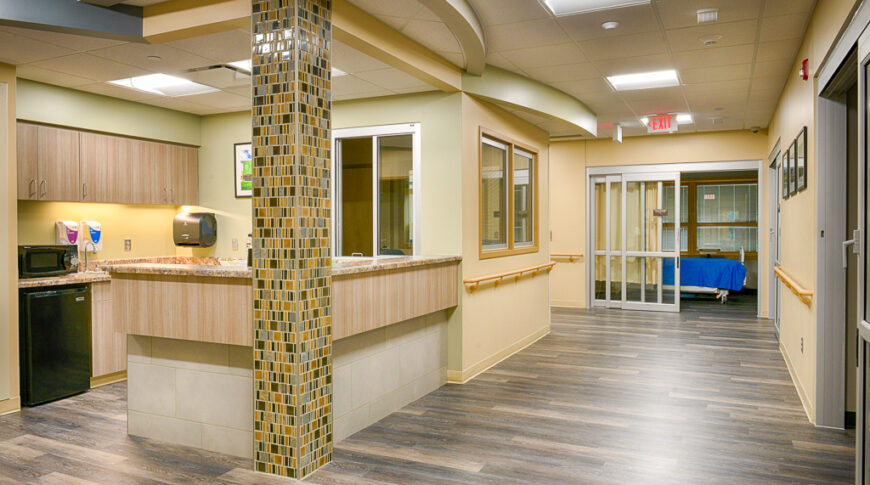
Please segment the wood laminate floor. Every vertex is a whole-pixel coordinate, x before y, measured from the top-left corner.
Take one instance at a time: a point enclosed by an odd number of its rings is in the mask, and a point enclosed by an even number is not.
[[[711,301],[683,301],[683,312],[677,315],[603,310],[553,310],[552,333],[464,386],[448,385],[336,445],[334,461],[305,481],[320,484],[443,483],[455,484],[658,483],[852,483],[855,433],[816,429],[808,422],[780,354],[771,322],[755,319],[755,297],[733,298],[724,306]],[[249,472],[250,461],[125,436],[125,387],[123,383],[104,387],[60,402],[0,417],[0,483],[124,484],[129,483],[194,483],[227,484],[289,483]]]

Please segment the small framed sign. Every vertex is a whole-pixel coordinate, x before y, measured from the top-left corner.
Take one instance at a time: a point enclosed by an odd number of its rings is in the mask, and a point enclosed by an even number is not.
[[[807,168],[807,127],[804,126],[798,136],[795,143],[796,151],[796,163],[797,191],[801,191],[807,188],[808,177]]]
[[[238,198],[252,197],[253,189],[252,152],[252,143],[235,143],[234,148],[235,197]]]
[[[782,199],[787,199],[789,196],[789,187],[788,178],[790,155],[790,151],[787,149],[783,154],[781,158],[780,167],[781,165],[780,175],[782,183]]]

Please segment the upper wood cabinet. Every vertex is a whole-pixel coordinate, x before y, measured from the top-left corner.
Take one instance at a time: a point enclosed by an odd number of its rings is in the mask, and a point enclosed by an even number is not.
[[[196,205],[198,201],[198,150],[192,147],[79,131],[56,128],[18,122],[18,198],[25,200],[57,200],[116,203],[182,205]]]
[[[79,155],[79,135],[77,131],[38,125],[18,123],[18,198],[26,200],[69,201],[79,201],[78,187],[80,178]]]

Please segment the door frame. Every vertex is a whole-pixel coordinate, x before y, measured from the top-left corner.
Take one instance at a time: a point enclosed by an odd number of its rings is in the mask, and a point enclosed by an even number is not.
[[[781,150],[781,140],[778,140],[768,159],[769,164],[768,169],[768,262],[767,266],[768,282],[768,317],[773,320],[778,339],[780,335],[779,309],[780,285],[774,271],[774,267],[779,264],[780,224],[781,185],[780,176]]]
[[[742,171],[753,170],[757,172],[759,188],[763,183],[763,174],[766,167],[764,160],[745,160],[651,164],[632,165],[590,166],[586,168],[586,216],[585,227],[586,247],[585,254],[594,255],[594,246],[592,220],[594,216],[594,186],[592,179],[597,176],[618,175],[638,173],[661,173],[672,172],[683,173],[706,172]],[[764,234],[766,233],[765,218],[761,217],[761,209],[764,205],[764,190],[757,190],[757,206],[759,210],[757,238],[757,248],[759,248],[759,278],[763,274],[767,277],[766,273],[761,271],[762,262]],[[594,264],[586,263],[586,308],[592,308],[594,299]],[[762,291],[766,292],[763,283],[759,281],[759,294],[757,306],[757,316],[762,317]]]

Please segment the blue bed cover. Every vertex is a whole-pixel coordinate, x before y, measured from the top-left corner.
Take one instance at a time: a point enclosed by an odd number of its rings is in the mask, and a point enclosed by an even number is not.
[[[747,270],[741,262],[734,260],[722,258],[705,258],[681,258],[681,286],[693,286],[708,287],[738,291],[742,289]],[[663,284],[668,285],[674,285],[674,259],[665,259],[663,263]]]

